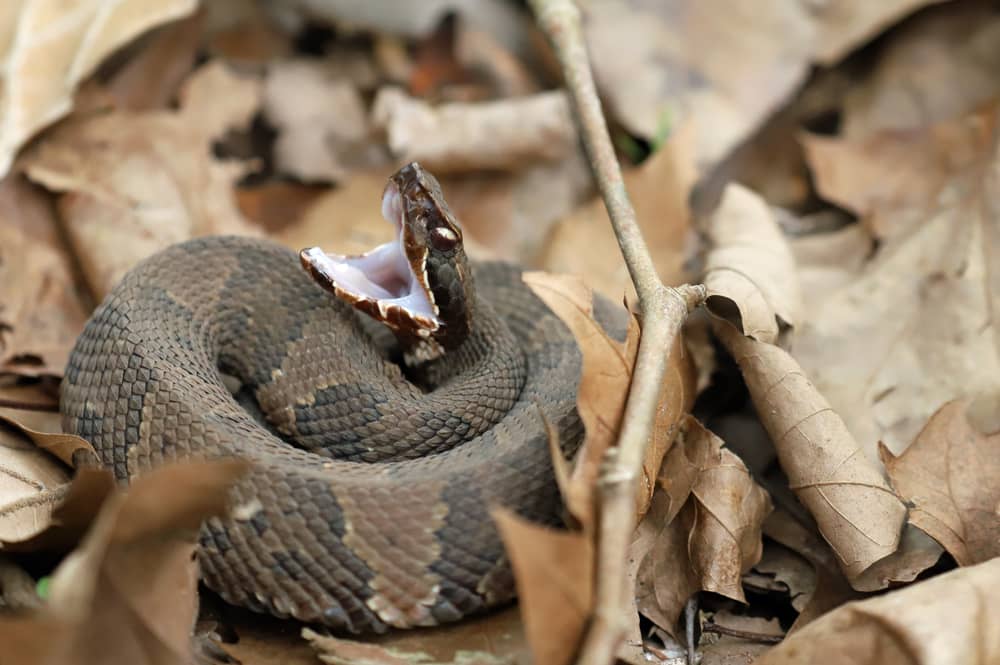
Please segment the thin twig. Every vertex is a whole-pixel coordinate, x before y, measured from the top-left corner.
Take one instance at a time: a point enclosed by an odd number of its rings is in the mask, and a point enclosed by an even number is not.
[[[44,402],[23,401],[14,399],[0,397],[0,408],[7,408],[21,410],[49,412],[59,412],[59,402],[42,403]]]
[[[734,637],[750,641],[765,643],[779,643],[784,639],[783,635],[760,633],[731,628],[722,625],[708,622],[702,626],[702,633],[712,633]]]
[[[693,594],[688,600],[684,607],[685,629],[685,637],[687,652],[687,661],[689,665],[696,665],[697,659],[697,645],[695,637],[695,630],[696,620],[698,616],[698,609],[699,599],[697,594]]]
[[[612,662],[625,633],[624,608],[627,550],[635,527],[635,497],[645,451],[652,429],[670,349],[688,312],[704,300],[706,290],[701,286],[666,287],[661,282],[638,225],[600,105],[582,33],[579,11],[571,0],[529,0],[540,26],[551,42],[561,66],[589,159],[636,292],[642,329],[633,376],[617,447],[609,449],[598,484],[597,563],[595,573],[595,608],[577,660],[578,665],[607,665]]]

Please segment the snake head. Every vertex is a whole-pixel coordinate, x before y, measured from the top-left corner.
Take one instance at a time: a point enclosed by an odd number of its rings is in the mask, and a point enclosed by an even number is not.
[[[341,299],[391,328],[406,348],[419,360],[427,360],[444,351],[456,348],[468,335],[471,328],[472,278],[464,248],[461,226],[446,203],[438,180],[413,161],[391,176],[383,194],[382,213],[396,228],[396,238],[361,255],[345,256],[327,253],[316,246],[302,250],[299,260],[316,282]]]

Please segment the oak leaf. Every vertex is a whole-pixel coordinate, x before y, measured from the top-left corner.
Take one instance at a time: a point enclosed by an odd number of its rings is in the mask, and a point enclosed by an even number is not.
[[[967,404],[952,401],[936,412],[911,445],[898,457],[894,456],[883,446],[880,450],[894,488],[911,505],[909,521],[942,544],[960,565],[972,565],[1000,555],[1000,434],[983,435],[968,421]]]
[[[220,63],[208,63],[189,77],[182,90],[180,109],[140,112],[116,111],[75,116],[56,127],[22,157],[27,176],[51,190],[63,193],[57,207],[66,224],[67,233],[95,298],[100,298],[139,260],[171,244],[201,235],[230,234],[254,235],[260,233],[238,214],[232,190],[233,181],[242,171],[241,165],[216,161],[210,155],[212,141],[230,127],[247,124],[258,105],[259,83],[235,76]]]
[[[995,592],[1000,584],[1000,557],[987,562],[953,571],[868,600],[852,602],[831,611],[790,635],[780,644],[755,662],[759,665],[789,665],[803,663],[819,665],[850,663],[861,665],[950,665],[997,662],[1000,658],[1000,626],[992,619],[1000,610],[1000,596]]]
[[[638,610],[671,634],[689,596],[701,590],[711,591],[744,603],[741,575],[760,559],[762,552],[761,527],[772,506],[766,492],[754,482],[743,462],[725,447],[721,440],[688,415],[683,422],[679,439],[664,459],[650,510],[639,525],[630,553],[631,569],[635,579]]]
[[[0,176],[6,175],[17,151],[40,129],[69,113],[73,106],[73,91],[111,53],[149,28],[191,13],[197,6],[196,0],[168,0],[151,4],[140,0],[126,0],[110,3],[99,0],[85,0],[68,4],[38,0],[25,0],[0,3],[0,32],[5,36],[0,45],[0,60],[3,64],[3,76],[0,80],[0,96],[4,101],[0,114]]]

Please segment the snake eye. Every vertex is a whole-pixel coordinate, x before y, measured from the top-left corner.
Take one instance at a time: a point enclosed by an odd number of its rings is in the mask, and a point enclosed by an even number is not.
[[[459,237],[457,233],[448,227],[440,226],[436,226],[431,229],[429,233],[432,244],[438,251],[447,251],[452,249],[459,243]]]

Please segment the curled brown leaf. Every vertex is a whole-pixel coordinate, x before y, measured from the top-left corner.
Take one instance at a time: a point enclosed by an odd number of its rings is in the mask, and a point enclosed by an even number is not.
[[[823,536],[834,550],[844,571],[856,588],[883,588],[889,580],[866,580],[863,575],[872,565],[896,551],[906,514],[905,506],[891,489],[878,468],[861,451],[842,420],[810,382],[796,361],[783,349],[744,337],[728,324],[721,324],[715,329],[739,365],[762,423],[770,434],[791,487],[815,519]]]
[[[717,437],[688,415],[683,422],[678,442],[665,457],[650,510],[639,525],[630,553],[635,577],[638,610],[671,634],[688,598],[704,589],[745,603],[741,577],[762,555],[761,527],[772,506],[766,492],[754,482],[743,462]]]
[[[779,323],[794,327],[802,309],[802,300],[793,256],[766,202],[750,190],[738,185],[729,185],[706,230],[711,247],[706,259],[704,282],[708,292],[706,306],[714,315],[727,320],[745,335],[763,342],[775,343],[779,332]]]

